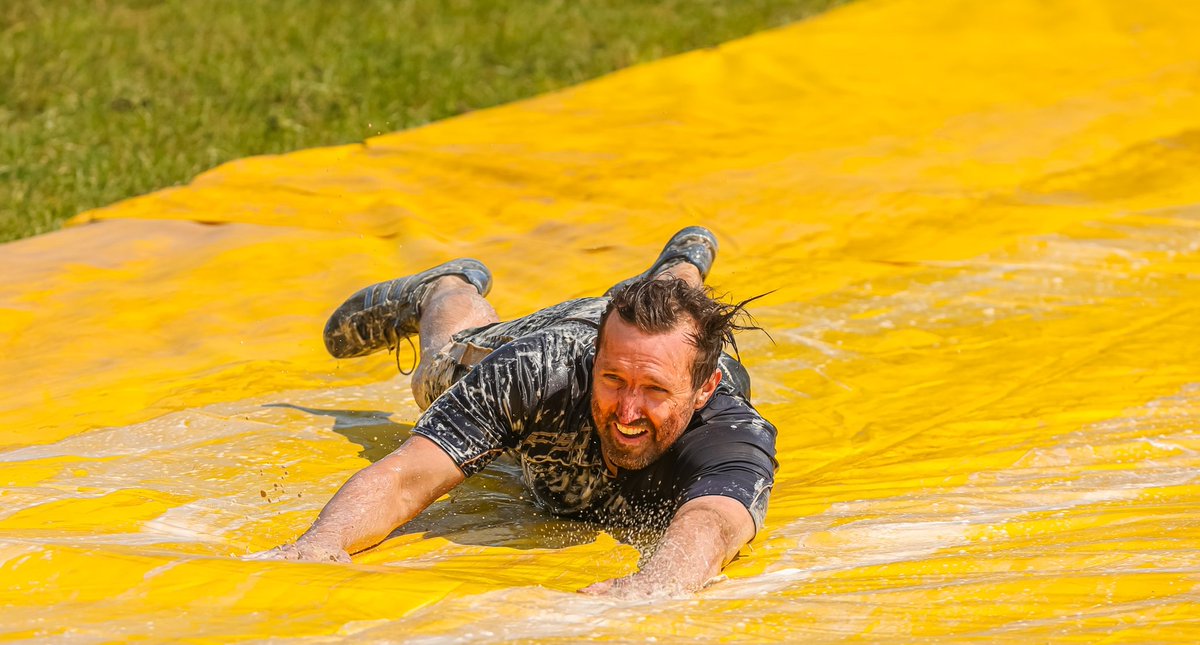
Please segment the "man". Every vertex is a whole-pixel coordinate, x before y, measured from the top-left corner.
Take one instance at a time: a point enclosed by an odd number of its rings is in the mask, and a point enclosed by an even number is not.
[[[673,236],[651,269],[610,289],[605,297],[573,300],[503,324],[486,300],[492,276],[480,262],[464,258],[357,292],[332,314],[324,332],[327,348],[336,358],[353,357],[396,346],[400,339],[419,332],[421,359],[411,381],[415,400],[424,411],[408,440],[395,452],[349,478],[300,539],[263,554],[270,558],[350,561],[349,554],[373,546],[504,451],[513,451],[535,501],[554,514],[615,525],[666,527],[654,554],[637,574],[592,585],[582,591],[640,598],[695,591],[716,575],[761,526],[775,470],[775,430],[749,403],[749,377],[739,363],[722,351],[744,310],[712,299],[703,284],[717,252],[716,238],[705,228],[689,227]]]

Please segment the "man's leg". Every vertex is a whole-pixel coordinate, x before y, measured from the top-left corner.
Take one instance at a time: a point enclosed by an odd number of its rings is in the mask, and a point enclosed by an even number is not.
[[[418,375],[414,374],[413,387],[427,393],[430,389],[424,385],[431,371],[424,364],[460,330],[496,322],[496,313],[484,298],[491,286],[491,273],[478,261],[464,258],[447,262],[416,274],[369,286],[356,292],[333,313],[325,327],[324,338],[327,349],[336,358],[364,356],[385,349],[397,349],[401,339],[420,332],[422,349]],[[418,397],[418,403],[429,404],[423,397]]]
[[[450,341],[452,336],[462,330],[491,324],[499,321],[496,311],[474,286],[457,276],[440,277],[431,285],[423,301],[419,321],[420,346],[422,358],[439,350]]]
[[[419,322],[420,330],[420,360],[411,380],[411,387],[418,406],[424,411],[455,379],[454,371],[465,363],[472,364],[479,358],[454,354],[468,350],[466,346],[456,347],[451,343],[453,335],[464,330],[496,323],[499,319],[497,313],[475,287],[455,275],[440,278],[431,285],[422,304]]]
[[[675,265],[659,273],[655,278],[673,277],[683,280],[690,286],[694,288],[700,286],[704,283],[704,279],[698,269],[690,263],[685,262]]]
[[[639,275],[621,282],[609,289],[605,294],[607,296],[640,278],[647,277],[657,277],[669,275],[683,279],[693,286],[700,286],[704,281],[715,259],[718,248],[716,237],[707,229],[697,225],[680,230],[669,240],[652,266],[646,271]]]

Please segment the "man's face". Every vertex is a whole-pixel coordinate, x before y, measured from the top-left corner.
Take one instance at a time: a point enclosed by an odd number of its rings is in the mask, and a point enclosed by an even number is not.
[[[698,389],[692,387],[690,370],[697,351],[686,338],[693,328],[689,322],[663,334],[646,334],[614,313],[605,322],[601,343],[597,351],[593,375],[592,415],[599,434],[603,455],[609,466],[638,471],[654,462],[683,434],[694,411],[706,403],[720,379],[719,370]]]

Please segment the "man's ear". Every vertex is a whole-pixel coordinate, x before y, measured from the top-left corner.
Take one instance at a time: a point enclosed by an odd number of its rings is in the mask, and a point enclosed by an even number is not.
[[[720,369],[715,369],[708,379],[702,384],[697,393],[697,400],[695,405],[695,409],[699,409],[706,405],[708,401],[714,393],[722,378],[722,374]]]

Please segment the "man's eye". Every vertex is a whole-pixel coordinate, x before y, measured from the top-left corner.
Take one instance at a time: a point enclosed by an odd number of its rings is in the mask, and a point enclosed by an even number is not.
[[[667,394],[670,392],[666,388],[659,386],[651,386],[649,389],[653,392],[660,394]]]

